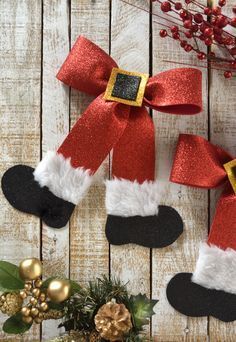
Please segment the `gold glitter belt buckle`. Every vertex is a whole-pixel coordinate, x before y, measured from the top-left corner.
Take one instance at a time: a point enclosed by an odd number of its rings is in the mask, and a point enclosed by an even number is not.
[[[136,72],[130,72],[117,68],[113,68],[111,73],[105,93],[104,98],[106,100],[114,101],[122,103],[128,105],[141,107],[143,101],[145,89],[149,76],[150,75]]]
[[[230,182],[235,193],[236,195],[236,159],[233,160],[225,164],[224,163],[224,167],[228,176]]]

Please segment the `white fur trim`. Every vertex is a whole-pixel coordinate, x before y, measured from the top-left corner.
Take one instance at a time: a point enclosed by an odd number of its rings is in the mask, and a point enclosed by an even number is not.
[[[146,181],[141,184],[136,181],[133,182],[128,180],[122,179],[115,179],[106,181],[106,208],[108,214],[117,216],[126,217],[139,215],[144,216],[154,215],[158,214],[159,196],[158,186],[156,182]]]
[[[78,204],[79,201],[83,199],[88,189],[91,185],[93,180],[90,170],[86,170],[81,167],[75,168],[71,167],[70,158],[66,159],[62,155],[55,152],[49,151],[41,161],[38,165],[34,172],[34,176],[35,180],[39,183],[41,187],[47,186],[52,193],[58,197],[75,204]]]
[[[195,271],[192,277],[192,281],[200,285],[210,289],[222,290],[226,292],[236,294],[236,251],[230,248],[225,250],[220,249],[216,246],[203,243],[200,248],[199,257],[197,262]]]

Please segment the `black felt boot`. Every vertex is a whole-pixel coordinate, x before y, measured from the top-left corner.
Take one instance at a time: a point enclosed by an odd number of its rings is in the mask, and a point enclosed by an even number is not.
[[[130,243],[134,243],[145,247],[154,248],[160,248],[165,247],[173,243],[183,233],[183,222],[177,211],[171,207],[159,205],[159,210],[157,215],[149,216],[140,216],[124,217],[109,215],[108,216],[106,224],[106,236],[109,242],[114,245],[121,245]]]
[[[168,300],[172,307],[181,313],[185,315],[195,317],[208,316],[212,316],[222,321],[226,322],[230,322],[236,320],[236,295],[219,290],[208,289],[195,283],[191,281],[192,273],[181,273],[174,276],[170,281],[167,287],[167,296]]]
[[[34,174],[33,176],[34,169],[28,166],[18,165],[7,170],[2,178],[2,189],[6,198],[13,207],[21,211],[35,215],[39,217],[49,226],[55,228],[59,228],[64,227],[70,218],[75,206],[74,204],[57,197],[46,187],[40,187],[39,183],[34,180]]]

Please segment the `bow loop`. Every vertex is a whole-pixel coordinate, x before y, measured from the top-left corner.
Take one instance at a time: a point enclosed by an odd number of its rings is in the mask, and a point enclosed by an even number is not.
[[[84,37],[80,36],[75,43],[65,61],[57,74],[57,78],[64,83],[69,86],[78,90],[94,96],[97,96],[104,92],[105,90],[113,67],[117,67],[115,61],[100,48],[96,45]]]
[[[180,134],[175,157],[170,179],[173,182],[186,185],[203,188],[209,188],[209,189],[217,187],[225,183],[229,179],[223,165],[233,159],[228,153],[219,147],[212,144],[203,138],[198,136],[187,134]]]
[[[151,77],[148,82],[145,93],[144,104],[156,110],[163,112],[175,114],[195,114],[200,112],[202,107],[202,73],[198,69],[192,68],[178,68],[172,70],[166,71]]]

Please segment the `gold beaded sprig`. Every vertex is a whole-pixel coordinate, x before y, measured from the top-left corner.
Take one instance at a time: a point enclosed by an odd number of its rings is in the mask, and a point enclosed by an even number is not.
[[[42,281],[40,278],[42,274],[42,264],[40,260],[36,258],[32,258],[28,259],[25,259],[20,263],[19,268],[19,273],[21,278],[25,281],[24,290],[20,291],[20,295],[23,300],[29,302],[23,306],[21,310],[22,315],[22,319],[24,322],[29,324],[33,322],[40,324],[43,320],[43,313],[48,310],[47,295],[42,290],[41,292]]]
[[[22,315],[22,318],[25,323],[32,323],[33,321],[38,324],[42,322],[44,318],[43,314],[48,310],[47,296],[46,295],[42,290],[41,292],[42,281],[39,277],[38,279],[25,282],[25,288],[20,293],[22,299],[27,300],[28,300],[28,303],[22,307],[21,311]]]
[[[7,316],[11,316],[17,313],[21,308],[23,303],[23,299],[21,297],[18,292],[13,292],[9,293],[5,293],[0,296],[0,311],[3,313],[9,315]]]

